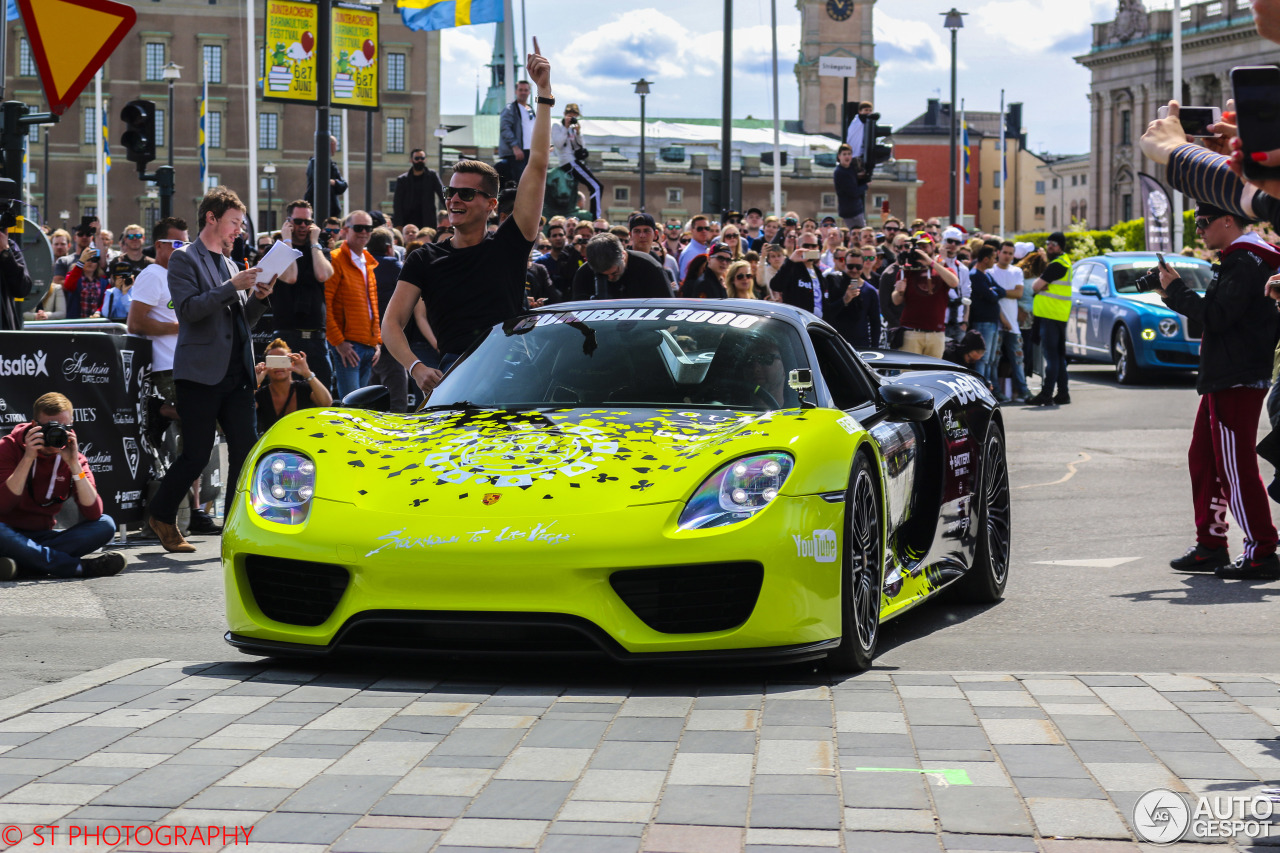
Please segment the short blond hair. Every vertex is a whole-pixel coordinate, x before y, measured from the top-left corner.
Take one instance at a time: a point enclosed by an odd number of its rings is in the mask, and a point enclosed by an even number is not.
[[[33,406],[35,416],[46,415],[56,415],[66,411],[72,411],[73,407],[68,397],[58,392],[50,392],[38,397]]]

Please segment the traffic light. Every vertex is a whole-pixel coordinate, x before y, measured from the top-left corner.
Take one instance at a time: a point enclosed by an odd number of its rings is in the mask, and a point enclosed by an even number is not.
[[[868,125],[866,137],[867,155],[865,161],[872,171],[876,165],[888,162],[893,159],[893,146],[890,138],[893,132],[890,126],[879,123],[880,114],[872,113],[868,118]]]
[[[27,128],[21,120],[31,111],[25,103],[14,101],[6,101],[0,107],[0,150],[4,161],[0,166],[0,177],[10,179],[17,185],[21,185]]]
[[[154,102],[146,100],[134,100],[129,102],[122,108],[121,118],[128,127],[121,140],[126,149],[128,159],[137,164],[140,171],[144,171],[146,167],[156,156],[156,111]]]

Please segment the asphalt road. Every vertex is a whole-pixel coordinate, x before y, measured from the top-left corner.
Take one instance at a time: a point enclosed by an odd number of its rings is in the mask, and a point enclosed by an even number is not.
[[[885,626],[878,667],[909,670],[1029,672],[1272,672],[1280,647],[1271,600],[1280,595],[1280,583],[1221,582],[1212,577],[1178,575],[1166,566],[1194,540],[1185,455],[1198,398],[1189,375],[1136,388],[1119,388],[1103,368],[1073,366],[1072,404],[1067,407],[1006,409],[1014,508],[1013,566],[1005,601],[983,609],[938,601]],[[0,585],[0,698],[124,659],[146,657],[198,661],[241,660],[243,656],[223,644],[222,590],[217,538],[200,538],[196,555],[167,556],[154,542],[127,545],[131,565],[122,576],[80,582],[43,580]],[[718,674],[638,672],[637,679],[705,679]],[[485,668],[468,664],[466,675],[485,678]],[[427,663],[428,667],[464,674],[452,665]],[[390,664],[422,671],[423,662]],[[1060,561],[1089,561],[1094,565],[1064,565]]]

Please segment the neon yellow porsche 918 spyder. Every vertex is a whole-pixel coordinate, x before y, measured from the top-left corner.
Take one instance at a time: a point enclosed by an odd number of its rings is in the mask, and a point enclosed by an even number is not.
[[[360,389],[341,407],[300,409],[262,435],[246,463],[222,540],[229,643],[251,654],[320,655],[340,650],[413,650],[445,654],[601,654],[623,661],[704,660],[803,660],[825,656],[845,671],[870,666],[882,622],[951,587],[970,600],[995,601],[1003,596],[1009,566],[1010,498],[1002,421],[992,395],[973,373],[929,357],[883,352],[857,353],[827,324],[808,312],[768,302],[670,299],[572,303],[543,308],[496,326],[454,366],[416,414],[387,414],[385,389]]]

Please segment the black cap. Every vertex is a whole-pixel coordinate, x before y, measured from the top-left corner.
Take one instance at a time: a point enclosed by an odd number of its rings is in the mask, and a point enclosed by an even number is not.
[[[628,226],[629,230],[642,226],[647,226],[657,231],[657,226],[654,217],[647,213],[633,213],[628,220]]]
[[[706,253],[709,257],[716,254],[727,254],[732,258],[732,250],[728,245],[728,244],[719,240],[715,240],[708,248]]]
[[[374,227],[380,227],[385,226],[386,222],[385,216],[381,211],[375,210],[369,213]]]
[[[1198,217],[1204,217],[1213,218],[1230,215],[1230,212],[1204,202],[1198,202],[1195,209],[1195,215]]]
[[[1067,244],[1065,235],[1059,231],[1055,231],[1048,236],[1047,241],[1056,243],[1061,248],[1065,249]]]
[[[835,224],[836,220],[834,216],[827,215],[822,218],[821,223],[825,224],[829,222]]]
[[[757,207],[751,207],[746,210],[746,215],[756,214],[762,216],[764,215],[762,210]]]

